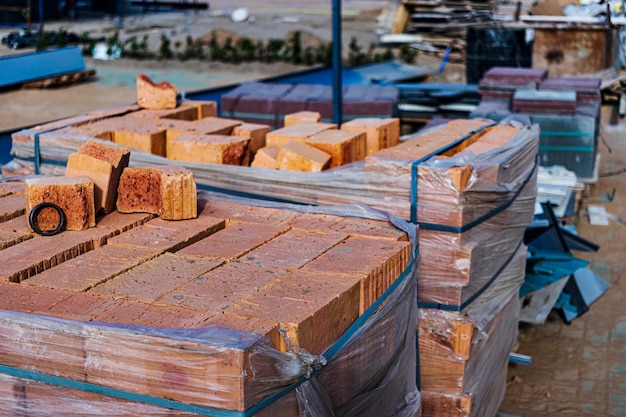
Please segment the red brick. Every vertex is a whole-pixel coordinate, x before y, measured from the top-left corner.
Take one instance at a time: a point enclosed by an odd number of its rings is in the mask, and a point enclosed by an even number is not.
[[[4,182],[0,182],[0,196],[4,197],[4,196],[12,194],[24,194],[24,185],[23,181],[6,181]]]
[[[281,235],[247,254],[241,258],[242,262],[271,267],[292,269],[299,268],[340,243],[347,238],[347,235],[338,233],[315,233],[298,230],[292,230]]]
[[[264,243],[287,231],[290,227],[282,225],[268,225],[255,223],[233,222],[221,230],[177,252],[181,255],[221,258],[233,260],[238,258]]]
[[[172,222],[157,218],[113,238],[109,239],[108,243],[112,245],[116,245],[128,247],[142,247],[146,248],[157,249],[162,252],[175,252],[204,238],[224,228],[225,226],[225,221],[218,218],[207,216],[203,216],[195,219]]]
[[[44,237],[38,236],[0,251],[0,280],[19,282],[43,271],[102,245],[113,232],[107,228],[95,229],[81,231],[66,231],[54,236]]]
[[[0,281],[0,310],[5,310],[18,311],[28,313],[40,313],[45,311],[72,295],[72,291],[58,290],[52,290],[38,287],[28,286],[12,282]]]
[[[287,223],[299,215],[293,211],[270,208],[266,208],[254,206],[214,200],[202,192],[198,192],[198,211],[199,216],[211,216],[226,219],[231,222],[237,221],[244,222],[271,224],[283,224]]]
[[[410,257],[410,243],[388,240],[382,241],[374,239],[358,237],[350,237],[340,244],[334,247],[314,260],[305,265],[302,269],[323,275],[330,274],[335,275],[346,274],[348,279],[361,278],[361,312],[368,308],[391,284],[395,279],[399,277],[408,265]]]
[[[28,224],[28,220],[27,216],[21,216],[4,222],[0,222],[0,230],[11,232],[16,232],[24,234],[34,234],[30,228]]]
[[[378,239],[388,239],[400,241],[408,241],[408,237],[407,233],[397,228],[389,222],[383,221],[364,219],[353,217],[345,217],[338,222],[328,227],[328,229],[337,232],[346,233],[352,236],[372,237]]]
[[[5,222],[14,218],[24,215],[26,211],[26,203],[24,195],[18,194],[10,194],[0,198],[0,222]]]
[[[310,231],[314,231],[325,230],[339,222],[343,219],[342,217],[322,214],[300,214],[288,223],[293,229],[300,229]]]
[[[210,271],[191,280],[157,300],[158,303],[176,305],[202,311],[209,311],[220,313],[237,301],[242,300],[257,293],[286,274],[286,270],[235,262],[231,262]]]
[[[120,213],[119,211],[115,211],[106,215],[97,217],[96,222],[96,228],[107,228],[112,230],[116,230],[118,234],[127,231],[148,221],[154,218],[155,215],[147,213]]]
[[[108,295],[116,297],[130,298],[145,302],[150,303],[189,281],[220,265],[223,261],[183,257],[167,253],[133,268],[89,290],[91,294]]]
[[[170,305],[166,306],[158,306],[150,305],[140,317],[140,321],[142,326],[154,327],[170,329],[187,328],[194,328],[201,327],[207,324],[212,316],[212,312],[200,312],[196,310]]]
[[[105,310],[106,306],[110,306],[113,302],[111,298],[83,292],[74,292],[67,298],[54,305],[45,312],[45,316],[55,317],[63,319],[84,322],[92,321],[96,315]]]
[[[24,285],[30,285],[76,291],[86,291],[99,284],[103,283],[128,270],[157,256],[160,251],[146,248],[130,248],[110,245],[106,245],[102,247],[86,253],[40,273],[24,281]]]

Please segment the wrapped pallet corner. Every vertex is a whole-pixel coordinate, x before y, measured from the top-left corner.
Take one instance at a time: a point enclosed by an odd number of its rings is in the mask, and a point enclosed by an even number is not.
[[[424,416],[442,417],[451,416],[495,416],[503,398],[506,386],[506,372],[509,355],[517,339],[517,334],[520,305],[518,292],[525,275],[526,249],[522,244],[488,289],[462,311],[420,308],[418,326],[420,383]]]
[[[31,236],[25,240],[3,235],[3,239],[12,239],[0,255],[0,348],[0,408],[4,416],[114,416],[125,415],[160,416],[390,416],[421,416],[421,397],[416,385],[417,281],[418,252],[416,227],[392,215],[361,205],[310,207],[233,198],[200,192],[198,219],[169,222],[150,215],[112,213],[99,219],[92,232],[66,232],[51,237]],[[29,264],[12,255],[45,243],[46,256],[59,251],[64,259],[20,274],[13,271]],[[366,262],[371,273],[357,272],[362,265],[341,265],[341,260],[357,256],[361,247],[377,253]],[[71,235],[80,240],[98,240],[99,244],[79,251],[55,245]],[[18,233],[28,234],[24,213],[0,224]],[[222,297],[200,291],[210,281],[227,289]],[[267,313],[281,314],[285,321],[276,324],[262,312],[265,299]],[[273,303],[297,316],[290,322],[285,312],[272,311]],[[291,288],[300,299],[281,298]],[[287,279],[299,276],[305,279],[297,285]],[[244,318],[246,310],[259,318]],[[7,275],[22,277],[9,283]],[[10,194],[0,198],[0,209],[4,209],[3,202]],[[7,259],[16,259],[12,266],[7,266]],[[94,263],[96,259],[107,259],[107,263]]]

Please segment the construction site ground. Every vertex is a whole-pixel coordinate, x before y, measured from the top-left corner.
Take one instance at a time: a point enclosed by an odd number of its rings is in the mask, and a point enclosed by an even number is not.
[[[510,365],[506,395],[501,407],[502,416],[542,417],[579,416],[626,416],[626,310],[625,306],[626,282],[622,278],[626,265],[626,174],[622,172],[626,164],[626,120],[619,119],[610,123],[611,106],[605,105],[603,112],[602,139],[598,145],[601,156],[598,181],[588,184],[582,194],[577,215],[567,220],[576,224],[579,235],[600,245],[598,253],[575,253],[577,257],[589,259],[595,272],[611,283],[608,291],[590,307],[590,311],[568,324],[553,311],[545,325],[522,327],[516,352],[532,357],[531,365]],[[14,89],[0,92],[0,131],[15,129],[111,106],[117,106],[135,101],[135,76],[138,71],[145,72],[155,79],[173,81],[182,92],[252,80],[305,68],[283,64],[264,64],[256,63],[235,65],[209,62],[141,61],[125,59],[102,61],[86,58],[87,67],[98,70],[94,81],[47,89]],[[227,11],[233,9],[231,1],[211,1],[211,11],[198,13],[161,13],[126,17],[120,32],[147,33],[154,39],[163,32],[184,38],[189,34],[195,37],[219,29],[255,38],[284,37],[292,30],[300,30],[327,41],[331,39],[330,4],[326,1],[272,1],[271,6],[252,1],[240,1],[240,6],[248,6],[255,22],[234,23],[227,16]],[[386,1],[344,1],[344,45],[355,35],[363,46],[376,40],[376,20]],[[47,28],[53,30],[60,27],[79,32],[89,31],[93,34],[111,34],[120,24],[112,19],[84,19],[79,16],[78,21],[48,22]],[[609,226],[590,225],[586,213],[587,204],[603,204],[610,215]],[[463,83],[465,70],[462,64],[452,64],[447,66],[439,81]],[[437,69],[440,57],[419,55],[416,65]],[[25,51],[13,51],[2,44],[0,55],[21,53]],[[10,30],[0,29],[0,38]],[[614,190],[614,197],[611,202],[607,197]]]

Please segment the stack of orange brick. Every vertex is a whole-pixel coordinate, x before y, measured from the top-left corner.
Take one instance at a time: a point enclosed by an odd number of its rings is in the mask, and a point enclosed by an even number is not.
[[[243,411],[316,371],[314,379],[326,392],[321,398],[301,390],[300,399],[313,403],[326,400],[333,409],[363,407],[373,410],[362,415],[393,415],[399,408],[409,415],[419,415],[420,401],[415,382],[415,360],[416,305],[415,228],[404,222],[401,230],[390,223],[387,216],[357,208],[366,218],[349,217],[345,208],[321,208],[314,213],[211,199],[201,193],[196,219],[171,222],[144,213],[126,214],[115,212],[98,218],[95,228],[47,237],[34,235],[27,226],[24,211],[15,211],[12,196],[24,197],[22,188],[11,183],[0,197],[0,211],[5,212],[7,221],[0,223],[0,329],[0,375],[0,399],[1,409],[35,413],[43,408],[68,416],[80,409],[103,410],[103,415],[158,413],[165,402],[161,415],[189,415],[193,407]],[[296,391],[291,391],[254,415],[299,416]],[[107,395],[136,395],[140,403],[103,396],[88,383],[110,388]],[[335,345],[361,316],[364,321],[346,344]],[[53,386],[30,381],[30,371],[43,374]],[[385,403],[386,413],[376,408]]]

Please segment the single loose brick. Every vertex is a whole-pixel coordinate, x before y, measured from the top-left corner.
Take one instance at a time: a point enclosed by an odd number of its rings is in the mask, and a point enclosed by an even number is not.
[[[165,81],[156,84],[146,75],[141,73],[137,73],[136,90],[137,88],[137,103],[141,108],[158,110],[161,109],[171,109],[175,108],[177,104],[176,95],[176,86]]]
[[[169,109],[143,109],[128,114],[124,117],[152,118],[150,119],[171,119],[178,120],[193,121],[198,119],[198,111],[196,107],[179,105],[177,107]]]
[[[265,147],[266,143],[266,135],[271,131],[271,127],[269,125],[249,123],[245,123],[234,127],[231,134],[234,136],[239,136],[249,138],[248,149],[251,161],[253,159],[259,149]]]
[[[29,214],[32,209],[40,203],[47,202],[55,204],[63,210],[66,218],[65,229],[70,230],[83,230],[95,226],[95,213],[94,184],[88,177],[66,177],[53,177],[33,178],[25,180],[26,188],[26,210]],[[41,230],[54,230],[59,223],[58,213],[52,208],[44,208],[38,215],[36,220]]]
[[[196,162],[233,165],[248,165],[248,144],[250,140],[246,137],[219,135],[212,134],[210,135],[187,133],[167,141],[166,157],[170,159],[191,162]]]
[[[161,156],[165,156],[166,144],[166,134],[169,124],[156,120],[132,117],[121,117],[110,121],[113,132],[113,141],[122,146]]]
[[[251,164],[251,167],[258,168],[276,169],[276,161],[280,148],[275,146],[267,146],[262,148],[257,151]]]
[[[364,159],[366,155],[366,136],[364,132],[354,131],[328,130],[305,139],[304,143],[325,152],[331,156],[330,168],[340,166]]]
[[[284,125],[285,127],[304,122],[321,122],[322,120],[321,114],[319,112],[307,111],[302,111],[298,112],[285,115],[284,120]]]
[[[125,148],[104,145],[98,142],[90,141],[82,145],[75,154],[69,154],[66,170],[66,175],[71,176],[86,176],[94,182],[95,192],[95,205],[96,211],[102,210],[105,213],[109,213],[115,210],[115,206],[117,198],[117,190],[121,174],[128,165],[130,156],[130,151]]]
[[[226,118],[208,117],[193,122],[187,123],[178,127],[175,126],[167,130],[167,139],[168,141],[184,134],[191,133],[202,135],[230,135],[234,128],[242,124],[241,121]]]
[[[370,155],[382,149],[395,146],[399,143],[399,139],[400,127],[398,118],[358,118],[349,121],[341,125],[341,130],[355,131],[365,132],[366,136],[367,149],[366,154]]]
[[[311,172],[318,172],[329,167],[331,162],[331,155],[299,141],[290,141],[281,148],[276,159],[276,167],[281,170],[289,170]]]
[[[131,213],[142,212],[156,214],[167,220],[178,220],[195,218],[197,214],[197,192],[193,173],[185,168],[176,166],[162,166],[151,168],[147,167],[135,168],[126,168],[122,173],[118,190],[117,209],[123,213]]]

